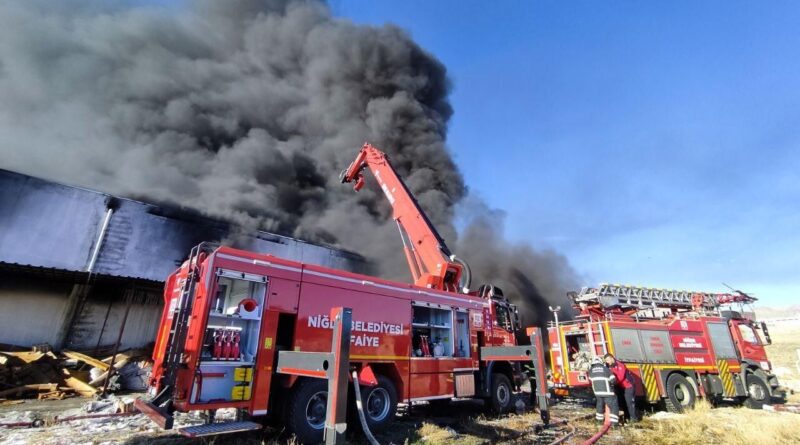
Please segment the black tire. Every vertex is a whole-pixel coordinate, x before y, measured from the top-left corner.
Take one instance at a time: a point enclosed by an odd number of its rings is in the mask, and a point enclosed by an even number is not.
[[[669,412],[681,413],[693,408],[696,402],[696,398],[693,387],[687,378],[680,374],[676,373],[668,376],[666,388],[667,396],[665,400],[666,407]]]
[[[489,401],[492,412],[496,414],[502,414],[508,412],[512,406],[513,398],[512,388],[509,379],[504,374],[494,373],[491,380],[491,389]]]
[[[375,432],[383,430],[393,422],[395,417],[397,406],[397,393],[394,385],[389,378],[381,375],[377,375],[378,386],[361,387],[362,405],[367,423],[370,431]]]
[[[286,425],[288,430],[296,436],[298,442],[305,444],[316,444],[323,441],[325,416],[327,408],[327,381],[320,379],[303,379],[294,386],[289,399],[286,415]]]
[[[748,395],[744,402],[744,406],[753,409],[762,409],[764,405],[770,400],[769,389],[766,383],[760,378],[753,374],[748,374],[746,380]]]

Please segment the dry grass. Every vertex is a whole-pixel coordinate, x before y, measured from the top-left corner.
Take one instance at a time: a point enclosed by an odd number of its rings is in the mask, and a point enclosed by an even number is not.
[[[458,435],[447,429],[431,423],[425,422],[417,431],[417,433],[420,437],[419,441],[411,442],[412,443],[444,444],[454,444],[458,438]]]
[[[768,444],[800,444],[800,414],[770,412],[740,408],[720,408],[712,409],[709,404],[701,401],[691,413],[671,416],[660,420],[646,419],[641,423],[639,428],[626,429],[624,433],[627,442],[658,445],[681,445],[704,444],[737,445]]]
[[[779,325],[770,327],[770,333],[772,338],[773,344],[767,347],[767,353],[769,358],[773,365],[774,371],[782,385],[800,392],[800,371],[797,367],[798,356],[797,351],[800,347],[800,325]],[[796,394],[789,399],[800,403],[800,394]]]

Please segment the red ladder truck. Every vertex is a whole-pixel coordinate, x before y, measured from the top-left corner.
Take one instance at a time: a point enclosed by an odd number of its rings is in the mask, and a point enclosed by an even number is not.
[[[528,361],[544,369],[542,349],[515,343],[520,327],[516,309],[495,286],[485,285],[469,292],[468,269],[449,250],[381,151],[365,143],[352,165],[341,176],[342,183],[354,182],[356,191],[364,185],[363,170],[370,169],[392,206],[415,284],[411,285],[230,248],[204,244],[195,248],[186,262],[166,280],[165,305],[156,342],[150,388],[151,400],[139,400],[136,405],[166,429],[172,427],[172,412],[205,411],[213,427],[213,413],[220,408],[236,408],[241,417],[269,416],[283,421],[302,443],[320,442],[323,436],[328,393],[323,371],[286,370],[286,352],[319,352],[331,350],[333,322],[328,315],[334,307],[352,308],[348,362],[366,388],[362,393],[363,409],[369,429],[382,428],[394,419],[397,404],[456,398],[483,398],[497,413],[510,409],[513,393],[526,378],[520,363]],[[540,408],[546,409],[544,377],[538,392]],[[537,329],[528,334],[541,343]],[[209,428],[203,431],[219,432],[224,429]]]
[[[586,373],[590,357],[612,353],[627,366],[634,376],[637,397],[654,404],[663,402],[670,411],[680,412],[693,405],[699,396],[714,402],[723,399],[735,400],[757,409],[774,397],[782,398],[784,394],[773,374],[764,346],[771,343],[765,323],[759,323],[742,311],[736,311],[730,306],[754,303],[757,299],[743,292],[719,293],[657,289],[624,285],[602,284],[595,288],[586,287],[577,293],[570,293],[570,298],[579,315],[572,321],[552,323],[548,330],[553,382],[557,395],[590,387]]]

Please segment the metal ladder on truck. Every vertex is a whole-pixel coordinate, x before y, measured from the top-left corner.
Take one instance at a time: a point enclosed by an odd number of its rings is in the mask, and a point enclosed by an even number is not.
[[[626,285],[601,283],[598,287],[584,287],[576,294],[571,296],[575,304],[596,304],[605,309],[617,307],[624,308],[654,309],[659,308],[675,311],[680,310],[699,310],[710,311],[719,310],[720,306],[733,303],[749,304],[755,302],[756,298],[737,290],[733,290],[729,293],[715,293],[700,291],[663,289]]]
[[[209,243],[201,243],[192,249],[189,256],[187,272],[178,301],[172,311],[172,320],[162,365],[164,370],[160,383],[161,391],[149,401],[140,398],[135,401],[135,406],[141,412],[147,415],[163,429],[171,429],[174,421],[172,403],[178,370],[184,365],[184,351],[189,319],[192,312],[194,289],[199,277],[199,265],[202,255],[214,247]]]

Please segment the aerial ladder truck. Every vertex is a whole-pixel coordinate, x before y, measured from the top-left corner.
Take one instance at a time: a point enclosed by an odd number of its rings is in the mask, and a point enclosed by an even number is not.
[[[634,376],[637,397],[653,404],[663,404],[669,411],[680,412],[691,407],[700,396],[714,403],[724,399],[740,402],[750,407],[759,408],[772,399],[782,399],[784,393],[774,375],[764,347],[771,342],[766,325],[755,321],[753,316],[732,307],[737,305],[741,308],[756,301],[755,297],[737,290],[727,293],[662,289],[614,284],[602,284],[596,287],[585,287],[568,295],[579,315],[572,321],[551,323],[548,330],[553,381],[556,393],[580,392],[588,387],[586,363],[588,358],[611,353],[625,363]]]
[[[528,378],[521,365],[528,364],[539,374],[545,369],[541,334],[537,327],[526,331],[530,344],[516,344],[521,328],[516,309],[494,285],[484,285],[473,291],[469,290],[469,270],[449,250],[383,152],[366,143],[340,178],[358,190],[365,185],[364,171],[371,171],[392,207],[414,284],[401,283],[218,245],[204,243],[194,248],[185,262],[167,279],[164,294],[165,304],[156,341],[148,399],[138,399],[135,405],[165,429],[173,428],[174,412],[203,411],[208,424],[180,429],[184,435],[199,436],[259,428],[263,418],[277,419],[303,443],[337,443],[346,427],[341,417],[347,394],[347,376],[352,376],[351,385],[365,387],[361,394],[363,424],[370,430],[384,428],[394,419],[397,403],[445,401],[455,398],[481,398],[496,412],[505,412],[512,406],[513,392]],[[545,375],[537,376],[536,398],[543,420],[548,421]],[[234,408],[238,416],[235,422],[214,422],[217,409]]]

